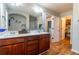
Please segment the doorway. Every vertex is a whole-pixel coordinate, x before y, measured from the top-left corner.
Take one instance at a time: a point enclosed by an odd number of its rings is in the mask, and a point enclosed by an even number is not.
[[[70,31],[71,23],[71,19],[66,19],[66,23],[65,34],[65,38],[70,39]]]
[[[70,16],[64,16],[66,17],[62,17],[62,20],[61,18],[62,21],[61,22],[62,26],[61,24],[62,29],[61,27],[61,31],[62,37],[61,35],[62,38],[60,39],[65,40],[69,41],[69,44],[71,44],[71,37],[70,39],[71,35],[71,32],[70,34],[71,30],[71,23],[72,17]]]
[[[48,32],[50,32],[52,21],[48,21],[47,28],[48,26],[47,31]]]
[[[49,32],[51,37],[50,38],[52,43],[54,40],[54,16],[52,15],[47,15],[46,18],[46,31]]]

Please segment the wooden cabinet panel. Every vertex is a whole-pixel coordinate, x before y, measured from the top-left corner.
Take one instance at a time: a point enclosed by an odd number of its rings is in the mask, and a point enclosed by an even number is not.
[[[33,36],[29,36],[29,37],[28,41],[37,40],[39,39],[39,36],[37,35]]]
[[[25,54],[24,43],[18,43],[20,44],[16,44],[12,46],[12,52],[13,50],[12,54],[15,55],[24,55]]]
[[[39,53],[41,53],[45,51],[46,49],[46,45],[48,44],[44,43],[45,41],[44,40],[40,40],[39,47]]]
[[[34,40],[36,41],[32,41],[27,43],[28,47],[28,51],[32,51],[36,49],[38,49],[38,40]]]
[[[31,38],[30,40],[28,40],[27,45],[28,46],[27,52],[28,51],[28,55],[37,55],[39,51],[38,49],[38,41],[39,41],[39,38],[38,38],[36,36],[35,37],[33,36],[33,38]],[[35,37],[36,37],[36,38]]]
[[[41,53],[49,49],[50,47],[50,36],[48,35],[43,36],[45,35],[42,36],[41,34],[39,41],[39,53]],[[47,37],[46,38],[46,36],[47,36]]]
[[[46,38],[46,44],[47,44],[45,48],[46,48],[47,51],[50,47],[50,38]]]
[[[38,44],[38,40],[31,40],[33,41],[28,41],[27,44],[29,45]]]
[[[27,42],[29,39],[29,37],[24,37],[24,42]]]
[[[0,55],[11,55],[12,53],[11,46],[9,45],[10,46],[6,46],[0,47]]]
[[[40,38],[50,38],[50,35],[48,34],[44,34],[40,35]]]
[[[28,49],[27,52],[28,50],[28,55],[37,55],[39,51],[38,50],[38,40],[32,40],[34,41],[30,41],[26,44],[28,45]]]
[[[24,37],[24,41],[25,41],[24,43],[25,47],[24,45],[25,49],[24,47],[25,51],[25,55],[27,55],[27,42],[29,38],[30,37]]]
[[[12,44],[21,43],[19,42],[24,42],[24,38],[22,37],[18,37],[20,38],[15,38],[3,39],[0,40],[0,46],[8,45]]]
[[[37,55],[38,54],[38,50],[36,49],[37,50],[29,51],[28,55]]]
[[[23,43],[25,44],[25,54],[26,56],[28,51],[26,50],[28,50],[27,47],[27,42]]]

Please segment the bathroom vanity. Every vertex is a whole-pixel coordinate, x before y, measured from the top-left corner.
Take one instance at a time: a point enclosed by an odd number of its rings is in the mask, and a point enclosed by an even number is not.
[[[46,32],[42,32],[44,33],[29,34],[24,34],[20,35],[22,34],[18,35],[13,35],[15,36],[11,35],[13,36],[7,36],[4,38],[5,37],[0,37],[0,55],[36,55],[41,53],[49,49],[50,47],[50,34]]]
[[[35,4],[29,4],[29,6],[28,8],[28,4],[23,4],[23,6],[19,7],[21,6],[18,6],[14,5],[14,6],[9,3],[2,3],[0,6],[3,6],[1,7],[0,7],[2,10],[0,11],[4,11],[0,13],[1,15],[0,25],[0,29],[6,29],[6,30],[2,32],[1,30],[0,35],[0,55],[36,55],[41,53],[49,49],[50,45],[50,34],[47,32],[45,32],[45,17],[44,12],[40,12],[38,13],[34,11],[36,10],[33,10],[33,6],[37,5]],[[24,6],[27,5],[26,8],[27,9],[22,9],[26,7]],[[40,9],[39,7],[38,10]],[[17,31],[17,35],[16,33]]]

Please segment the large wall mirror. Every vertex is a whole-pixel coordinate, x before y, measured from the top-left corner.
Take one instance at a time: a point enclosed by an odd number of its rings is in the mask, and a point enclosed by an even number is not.
[[[6,15],[7,19],[7,30],[10,31],[19,31],[21,33],[26,32],[27,34],[27,32],[36,30],[43,29],[42,26],[43,28],[42,22],[43,24],[42,19],[42,9],[39,8],[36,4],[30,3],[6,3],[3,5],[7,8],[3,9],[7,11],[7,17]]]

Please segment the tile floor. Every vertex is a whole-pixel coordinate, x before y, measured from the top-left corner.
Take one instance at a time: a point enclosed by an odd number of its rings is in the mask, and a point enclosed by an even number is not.
[[[52,42],[50,46],[50,49],[41,55],[79,55],[79,54],[76,53],[71,51],[71,47],[72,48],[70,43],[70,39],[66,39],[62,40],[60,42],[56,42],[54,43]]]

